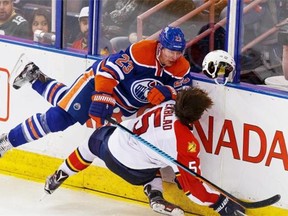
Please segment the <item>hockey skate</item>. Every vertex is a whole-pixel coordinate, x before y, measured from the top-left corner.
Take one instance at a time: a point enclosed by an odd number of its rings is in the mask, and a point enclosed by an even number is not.
[[[10,80],[10,84],[12,84],[13,88],[18,89],[19,89],[27,83],[32,83],[36,80],[38,79],[42,82],[46,82],[50,78],[40,71],[39,67],[32,62],[28,60],[27,59],[24,53],[19,58],[12,71],[12,74]],[[23,67],[24,65],[24,69],[22,69]]]
[[[157,190],[151,190],[151,185],[147,185],[144,189],[144,192],[147,196],[149,200],[150,207],[156,212],[166,215],[175,216],[184,216],[184,211],[180,207],[166,201],[163,197],[162,192],[161,192]]]
[[[44,189],[47,194],[52,194],[68,177],[70,176],[61,170],[57,170],[53,175],[47,177],[45,184]]]
[[[4,157],[3,156],[9,149],[13,148],[12,144],[10,143],[8,139],[7,134],[2,134],[0,137],[0,157]]]

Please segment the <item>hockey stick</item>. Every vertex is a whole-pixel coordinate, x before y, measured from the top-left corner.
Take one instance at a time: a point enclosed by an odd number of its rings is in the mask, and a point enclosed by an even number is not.
[[[105,118],[111,123],[117,126],[121,129],[127,132],[133,136],[133,137],[141,142],[168,160],[184,170],[197,178],[202,181],[214,188],[219,192],[236,202],[240,205],[245,208],[259,208],[268,206],[273,204],[279,201],[281,197],[279,194],[273,196],[264,200],[253,202],[246,202],[239,199],[235,197],[229,193],[219,187],[202,176],[189,169],[189,168],[179,162],[169,155],[163,151],[139,136],[110,117]]]

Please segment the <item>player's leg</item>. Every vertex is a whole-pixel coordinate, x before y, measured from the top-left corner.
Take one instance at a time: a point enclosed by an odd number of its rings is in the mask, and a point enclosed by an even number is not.
[[[23,70],[22,70],[18,68],[18,70],[14,72],[13,76],[15,76],[15,78],[12,83],[12,84],[15,89],[19,89],[23,86],[28,83],[32,83],[36,80],[40,80],[43,83],[47,82],[52,78],[50,78],[43,73],[42,72],[37,65],[32,62],[30,62],[25,65]]]
[[[176,205],[165,200],[163,196],[163,184],[162,180],[161,175],[157,175],[153,180],[148,183],[147,182],[144,186],[144,192],[148,198],[150,206],[155,212],[161,213],[166,215],[177,216],[184,216],[184,210],[180,207]]]
[[[94,83],[93,74],[88,75],[84,74],[80,76],[61,100],[58,105],[49,109],[46,113],[42,114],[36,114],[26,120],[14,128],[7,134],[1,135],[0,144],[0,156],[3,156],[5,152],[12,148],[38,139],[52,132],[56,132],[64,130],[77,122],[84,124],[89,118],[88,113],[91,102],[90,96],[94,89]]]
[[[49,77],[40,70],[38,66],[34,63],[33,62],[29,62],[24,66],[23,70],[19,69],[15,71],[13,75],[14,75],[15,79],[13,80],[12,84],[15,89],[19,89],[23,86],[28,83],[32,83],[32,89],[33,89],[45,99],[54,106],[57,104],[60,99],[64,96],[68,89],[68,87],[62,83],[59,82]]]
[[[73,175],[87,168],[93,161],[97,156],[101,148],[102,143],[105,143],[111,134],[114,130],[114,127],[103,127],[98,129],[93,133],[88,142],[84,143],[78,147],[70,154],[53,174],[47,177],[45,184],[44,189],[48,194],[52,194],[68,177]]]
[[[34,115],[27,119],[23,122],[12,129],[6,134],[2,134],[0,138],[0,158],[10,149],[39,139],[43,137],[52,132],[62,131],[69,127],[77,122],[71,115],[62,109],[56,106],[51,108],[45,113],[42,114],[38,113]]]
[[[32,84],[32,88],[37,92],[46,100],[51,104],[54,106],[56,106],[58,102],[62,99],[67,92],[69,88],[65,85],[64,84],[52,79],[47,82],[44,83],[39,80],[37,80]]]
[[[150,169],[150,173],[145,170],[142,174],[141,170],[134,171],[131,169],[124,166],[113,157],[108,148],[107,141],[114,130],[114,127],[103,127],[95,131],[90,138],[88,144],[87,142],[75,149],[64,161],[55,172],[54,174],[48,177],[45,183],[44,189],[48,194],[52,194],[67,178],[87,168],[93,161],[97,157],[103,160],[108,168],[113,172],[128,182],[135,185],[143,185],[144,182],[149,182],[144,185],[144,191],[148,198],[151,208],[158,213],[174,216],[184,216],[184,211],[180,207],[166,201],[163,197],[162,190],[163,192],[161,177],[156,175],[157,169],[154,170]]]

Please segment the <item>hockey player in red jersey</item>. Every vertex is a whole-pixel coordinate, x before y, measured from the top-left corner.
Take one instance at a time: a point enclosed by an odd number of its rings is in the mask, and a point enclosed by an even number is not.
[[[148,105],[156,105],[160,103],[171,99],[175,99],[177,95],[177,91],[185,86],[191,85],[190,70],[188,61],[183,57],[183,53],[186,43],[183,33],[180,28],[174,27],[166,27],[161,32],[158,40],[145,40],[131,45],[126,50],[109,56],[101,61],[97,61],[82,74],[69,89],[63,84],[46,76],[40,70],[33,62],[27,64],[23,71],[17,75],[13,83],[13,87],[17,89],[21,88],[25,83],[32,83],[32,88],[54,105],[45,113],[37,113],[20,124],[8,132],[0,136],[0,155],[1,157],[10,149],[27,143],[36,140],[54,132],[63,131],[77,122],[83,124],[89,120],[93,119],[98,127],[103,125],[107,115],[111,115],[116,108],[120,109],[122,115],[126,117],[132,116],[142,107]],[[159,186],[161,183],[161,179],[158,178],[155,180]],[[165,202],[164,198],[161,202]]]
[[[160,154],[156,153],[131,135],[120,128],[112,126],[105,126],[95,131],[91,136],[88,142],[79,147],[66,159],[55,173],[47,178],[44,188],[46,192],[51,193],[59,187],[69,176],[73,175],[87,167],[97,157],[103,160],[108,168],[113,172],[128,182],[134,185],[144,185],[146,194],[153,200],[163,196],[153,189],[145,183],[152,181],[160,168],[171,166],[175,173],[176,181],[179,186],[192,201],[200,205],[208,206],[212,208],[222,216],[244,215],[245,209],[238,204],[216,191],[210,188],[204,183],[166,159]],[[183,165],[192,169],[200,175],[201,174],[199,157],[200,149],[199,143],[191,131],[192,124],[202,116],[203,112],[211,107],[213,103],[205,91],[198,88],[186,88],[178,93],[176,102],[171,100],[163,103],[150,109],[139,117],[123,121],[122,125],[149,142],[153,144]],[[163,210],[163,213],[169,215],[184,215],[184,212],[175,209],[170,212]],[[131,155],[138,160],[131,160]]]

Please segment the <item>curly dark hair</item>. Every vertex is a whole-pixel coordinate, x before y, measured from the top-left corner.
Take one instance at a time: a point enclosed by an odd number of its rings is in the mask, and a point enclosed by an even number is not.
[[[209,97],[207,92],[199,88],[194,87],[190,87],[180,91],[177,96],[176,103],[174,107],[175,111],[175,114],[184,125],[191,126],[191,124],[195,121],[200,119],[204,112],[206,110],[212,107],[213,103],[212,99]]]

